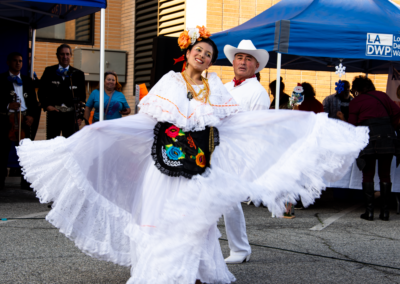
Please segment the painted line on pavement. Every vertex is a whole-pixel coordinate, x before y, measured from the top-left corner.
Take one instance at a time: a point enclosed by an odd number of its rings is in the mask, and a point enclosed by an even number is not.
[[[38,217],[44,215],[46,215],[50,212],[48,211],[43,211],[45,212],[41,212],[27,215],[23,216],[15,217],[9,217],[12,218],[17,218],[15,219],[5,221],[1,221],[0,219],[0,225],[15,221],[19,218],[23,219],[24,218],[29,218]]]
[[[309,229],[315,231],[319,231],[324,229],[340,218],[354,210],[360,207],[363,204],[357,204],[355,205],[337,213],[327,219],[323,221],[322,220],[322,224],[319,224]]]

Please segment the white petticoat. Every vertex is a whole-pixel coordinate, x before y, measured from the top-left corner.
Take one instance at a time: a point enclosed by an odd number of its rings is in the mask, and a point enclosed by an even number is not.
[[[262,203],[276,214],[283,214],[285,202],[295,202],[300,196],[305,207],[319,197],[324,188],[323,177],[328,181],[339,180],[368,142],[368,128],[352,126],[341,121],[328,119],[326,114],[280,110],[239,113],[224,119],[217,127],[220,135],[220,142],[212,156],[211,167],[201,176],[196,176],[191,179],[170,177],[158,171],[150,154],[153,141],[153,129],[157,121],[146,114],[140,114],[116,120],[100,122],[86,127],[67,139],[60,137],[47,141],[37,141],[23,140],[17,150],[25,177],[31,183],[41,202],[54,202],[53,207],[46,219],[58,228],[84,252],[96,258],[132,267],[129,283],[194,283],[197,278],[206,283],[229,283],[235,280],[225,264],[218,241],[219,234],[216,224],[221,215],[226,213],[239,202],[249,197],[257,204]]]

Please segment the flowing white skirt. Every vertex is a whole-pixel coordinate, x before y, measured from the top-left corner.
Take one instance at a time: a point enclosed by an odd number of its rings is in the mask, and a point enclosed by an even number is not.
[[[131,267],[131,277],[127,283],[194,283],[197,278],[206,283],[229,283],[235,280],[225,264],[218,241],[219,233],[216,224],[219,218],[239,202],[249,197],[257,204],[262,203],[277,215],[283,214],[285,201],[295,203],[300,196],[305,207],[313,202],[325,187],[323,180],[332,181],[339,180],[368,142],[368,128],[352,126],[341,121],[329,119],[325,114],[281,110],[277,111],[261,111],[240,113],[226,118],[217,126],[220,136],[220,142],[212,156],[211,167],[202,175],[190,179],[165,176],[156,168],[150,154],[153,141],[153,129],[157,121],[143,113],[116,120],[100,122],[86,127],[67,139],[60,137],[46,141],[23,140],[17,150],[25,177],[31,183],[42,203],[54,201],[53,208],[45,218],[69,238],[83,251],[93,257]]]

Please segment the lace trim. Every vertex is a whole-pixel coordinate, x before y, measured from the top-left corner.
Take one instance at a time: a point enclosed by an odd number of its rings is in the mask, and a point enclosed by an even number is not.
[[[176,73],[172,71],[162,77],[158,83],[152,88],[147,96],[143,98],[139,106],[141,113],[145,113],[155,118],[159,121],[167,121],[187,131],[194,131],[203,130],[208,126],[215,126],[219,124],[221,119],[236,113],[240,110],[240,106],[237,104],[232,96],[226,89],[216,74],[210,77],[209,81],[211,94],[210,95],[210,104],[205,104],[194,100],[188,101],[186,97],[187,91],[187,87],[180,73]]]

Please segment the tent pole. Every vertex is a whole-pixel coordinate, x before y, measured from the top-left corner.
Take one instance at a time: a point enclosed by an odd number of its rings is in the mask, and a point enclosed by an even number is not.
[[[100,81],[99,79],[100,98],[99,117],[99,121],[103,121],[104,119],[104,68],[105,42],[105,10],[103,7],[101,10],[101,19],[100,40]]]
[[[32,29],[32,33],[31,50],[31,59],[30,74],[32,81],[34,78],[34,55],[35,51],[36,33],[36,29]]]
[[[279,109],[280,91],[280,82],[281,64],[281,53],[278,52],[277,55],[277,77],[276,81],[275,104],[275,109]]]

